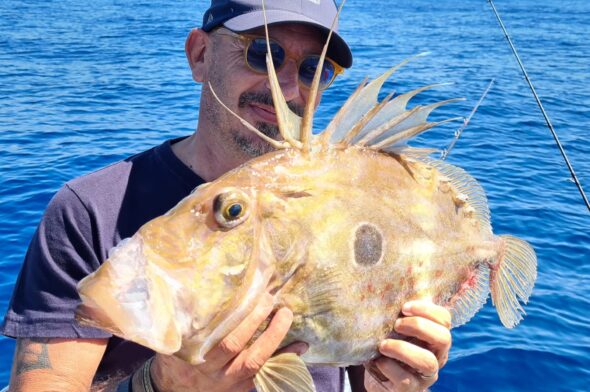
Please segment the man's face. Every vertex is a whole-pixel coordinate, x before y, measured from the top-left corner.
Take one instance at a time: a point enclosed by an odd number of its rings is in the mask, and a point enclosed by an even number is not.
[[[212,130],[218,142],[223,143],[223,149],[247,159],[261,155],[272,150],[271,146],[243,126],[235,117],[219,104],[208,87],[208,81],[220,100],[232,110],[266,135],[276,139],[280,138],[268,79],[268,75],[255,72],[245,63],[244,48],[243,42],[237,38],[215,32],[209,35],[209,56],[205,61],[206,76],[205,74],[201,104],[201,116],[205,116],[208,125],[217,128]],[[283,93],[292,111],[302,116],[310,90],[298,83],[297,61],[308,55],[320,54],[324,44],[318,31],[313,27],[297,24],[282,24],[268,27],[270,38],[280,44],[289,55],[277,72],[277,76]],[[249,32],[250,35],[264,35],[264,28]]]

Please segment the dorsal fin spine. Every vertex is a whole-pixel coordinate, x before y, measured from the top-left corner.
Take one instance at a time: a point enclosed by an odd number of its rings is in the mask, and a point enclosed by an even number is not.
[[[315,102],[318,94],[320,78],[322,73],[325,58],[329,45],[331,37],[343,6],[346,0],[343,0],[339,7],[336,15],[334,18],[320,57],[316,71],[314,76],[305,108],[301,128],[300,135],[303,148],[303,152],[308,152],[310,149],[310,144],[312,132],[313,121],[313,117],[315,109]]]
[[[387,131],[399,124],[421,108],[417,106],[409,110],[404,111],[400,115],[396,116],[381,126],[368,133],[360,140],[354,144],[361,146],[369,143],[375,139],[379,137]]]
[[[455,121],[464,118],[460,117],[452,118],[437,122],[420,124],[403,131],[395,134],[373,145],[369,146],[374,149],[384,149],[389,146],[395,145],[395,144],[400,142],[414,137],[434,127],[450,121]]]
[[[366,76],[363,80],[345,102],[325,129],[319,136],[318,140],[321,145],[325,147],[329,144],[331,136],[335,131],[340,121],[343,116],[348,110],[354,101],[355,97],[358,96],[363,89],[367,85],[368,79]]]
[[[406,59],[392,67],[378,77],[371,81],[362,88],[356,91],[347,102],[347,105],[340,110],[325,130],[329,133],[325,136],[329,138],[329,143],[335,144],[341,141],[346,133],[373,107],[377,104],[378,95],[385,81],[396,71],[410,61],[418,57],[424,56],[427,53],[422,53]]]
[[[392,99],[393,93],[391,93],[381,102],[376,105],[364,116],[360,119],[357,123],[345,136],[342,140],[341,143],[347,144],[351,144],[352,139],[357,136],[369,121],[376,116],[382,108]]]

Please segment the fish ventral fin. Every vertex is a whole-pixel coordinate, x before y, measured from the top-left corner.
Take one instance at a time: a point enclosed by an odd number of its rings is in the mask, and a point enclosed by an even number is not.
[[[503,250],[496,264],[491,266],[490,281],[490,286],[493,302],[503,325],[508,328],[512,328],[518,324],[522,319],[525,312],[518,300],[526,304],[531,294],[537,274],[537,258],[533,248],[526,242],[518,238],[507,235],[503,235],[499,237],[503,243]]]
[[[297,355],[293,353],[283,353],[268,359],[264,365],[255,376],[254,381],[257,392],[315,392],[316,390],[310,373],[302,359]]]

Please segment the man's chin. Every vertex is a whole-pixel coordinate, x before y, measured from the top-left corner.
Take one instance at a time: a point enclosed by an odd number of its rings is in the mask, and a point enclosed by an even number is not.
[[[236,134],[234,137],[234,142],[239,150],[247,156],[253,158],[260,156],[269,152],[274,151],[274,147],[267,142],[254,135],[243,136],[243,135]]]
[[[246,155],[251,158],[257,157],[275,150],[273,146],[250,131],[246,130],[246,134],[239,132],[234,132],[233,135],[234,142],[240,151],[241,151]],[[277,125],[264,123],[257,123],[256,126],[263,134],[276,140],[281,140]]]

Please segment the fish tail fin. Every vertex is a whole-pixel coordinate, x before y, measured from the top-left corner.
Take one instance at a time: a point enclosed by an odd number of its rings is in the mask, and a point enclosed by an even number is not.
[[[512,328],[518,324],[522,319],[525,312],[518,300],[526,304],[532,291],[537,274],[537,260],[536,255],[533,249],[527,242],[515,237],[507,235],[500,236],[500,237],[502,244],[502,251],[496,264],[491,266],[490,277],[490,288],[493,302],[503,325],[508,328]]]
[[[310,373],[302,359],[297,354],[291,353],[284,353],[270,358],[260,370],[255,377],[254,381],[257,392],[315,392],[316,390]]]

